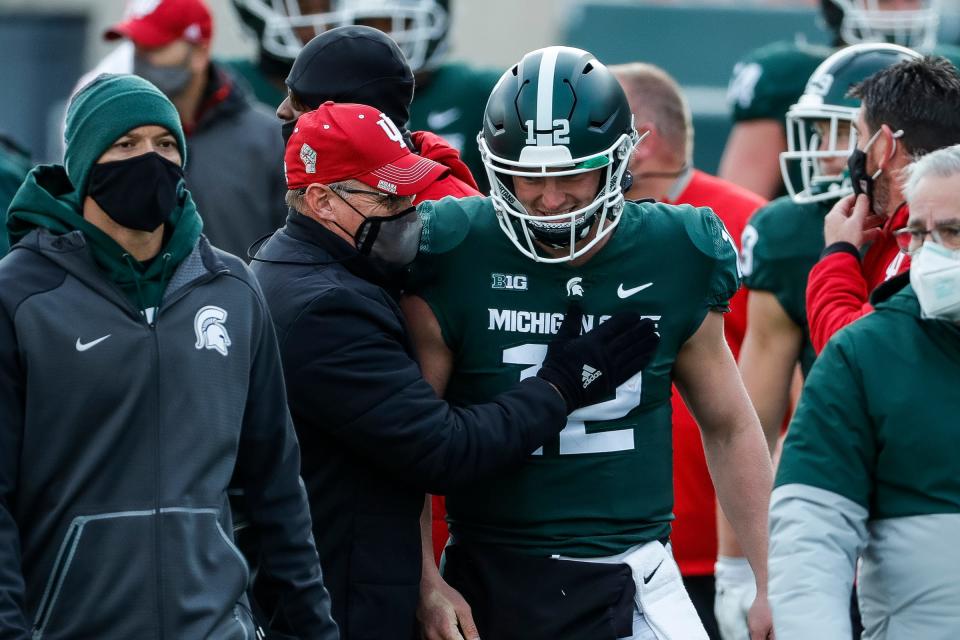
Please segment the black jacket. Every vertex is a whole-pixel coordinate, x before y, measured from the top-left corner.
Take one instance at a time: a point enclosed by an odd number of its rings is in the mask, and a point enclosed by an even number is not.
[[[310,219],[292,212],[286,223],[260,250],[252,267],[263,287],[277,330],[291,411],[302,449],[302,473],[310,498],[315,538],[342,638],[380,640],[409,638],[413,634],[421,564],[419,519],[426,491],[441,494],[509,464],[518,462],[562,429],[566,419],[564,401],[548,383],[534,377],[485,404],[456,409],[440,399],[422,377],[395,298],[371,281],[376,278],[351,246]]]
[[[79,230],[59,236],[42,229],[29,232],[0,263],[0,639],[37,638],[153,639],[158,638],[253,638],[254,630],[245,594],[250,571],[234,545],[226,491],[231,478],[245,488],[264,547],[264,570],[283,583],[285,612],[302,638],[336,639],[310,528],[305,493],[299,482],[299,451],[288,415],[274,332],[257,282],[241,260],[211,248],[204,237],[174,271],[153,325],[149,323],[97,266]]]

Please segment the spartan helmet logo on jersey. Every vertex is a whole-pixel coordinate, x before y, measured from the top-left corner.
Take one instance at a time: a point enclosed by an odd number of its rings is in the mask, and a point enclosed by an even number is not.
[[[195,317],[194,324],[196,339],[195,347],[197,350],[212,349],[224,356],[228,356],[228,351],[231,341],[224,325],[228,313],[222,308],[215,306],[205,306],[198,311]]]
[[[840,198],[853,192],[846,169],[847,158],[856,147],[856,137],[852,125],[857,115],[859,100],[846,96],[850,89],[878,71],[903,61],[918,58],[920,54],[899,45],[880,43],[868,43],[843,48],[825,60],[812,74],[799,101],[791,107],[786,116],[787,150],[780,155],[781,170],[786,189],[793,200],[799,204]]]
[[[530,259],[543,262],[567,262],[585,253],[615,228],[624,204],[623,187],[629,158],[638,140],[631,111],[622,88],[611,72],[588,52],[575,48],[554,46],[527,53],[520,62],[505,72],[494,88],[488,101],[478,142],[491,187],[491,197],[502,229],[517,248]],[[516,197],[513,187],[514,176],[530,178],[579,174],[591,171],[601,171],[600,186],[592,202],[576,211],[544,216],[531,215]],[[569,249],[569,253],[556,257],[547,256],[536,248],[535,240],[556,247]],[[593,228],[598,229],[595,237],[579,248],[575,244],[588,236]]]
[[[570,297],[583,297],[584,293],[584,289],[581,283],[583,279],[582,277],[574,277],[567,281],[566,285],[567,295]]]
[[[446,52],[449,26],[448,11],[449,0],[310,0],[232,0],[246,26],[256,34],[260,41],[261,50],[275,59],[292,63],[302,46],[314,36],[336,27],[352,25],[367,25],[384,31],[398,44],[414,71],[435,66]]]
[[[896,3],[889,0],[821,0],[822,9],[825,20],[842,44],[854,44],[872,42],[884,42],[902,45],[927,52],[936,46],[942,0],[902,0]]]

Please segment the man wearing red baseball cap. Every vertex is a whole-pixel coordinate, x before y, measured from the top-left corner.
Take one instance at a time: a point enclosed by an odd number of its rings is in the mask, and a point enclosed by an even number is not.
[[[124,20],[106,30],[103,37],[108,40],[127,40],[135,46],[131,71],[156,85],[175,105],[188,141],[191,163],[186,175],[186,182],[203,214],[204,232],[215,245],[233,254],[245,257],[247,248],[257,239],[282,226],[286,212],[283,202],[285,187],[277,159],[283,154],[283,143],[276,124],[263,107],[254,101],[223,67],[211,60],[212,18],[204,0],[129,0]]]
[[[364,105],[326,103],[300,117],[287,144],[285,163],[290,211],[286,224],[258,252],[252,267],[264,292],[279,339],[288,401],[302,451],[301,475],[308,490],[315,539],[341,638],[414,639],[421,567],[420,517],[426,492],[443,493],[516,463],[561,431],[568,412],[612,395],[617,386],[644,366],[657,344],[652,322],[618,315],[581,337],[581,321],[573,321],[548,349],[544,368],[486,404],[455,408],[442,401],[422,375],[398,305],[397,274],[416,257],[423,230],[411,198],[448,173],[447,167],[412,153],[396,125],[379,110]],[[587,361],[603,373],[584,386],[581,375]],[[475,638],[475,630],[463,629],[465,638]]]

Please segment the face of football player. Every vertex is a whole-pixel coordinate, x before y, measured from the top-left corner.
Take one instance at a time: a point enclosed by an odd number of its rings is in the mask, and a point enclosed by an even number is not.
[[[849,148],[851,125],[846,122],[838,122],[836,143],[831,144],[831,125],[829,120],[821,120],[813,123],[813,128],[818,138],[820,151],[843,150]],[[846,158],[831,157],[829,158],[821,158],[819,162],[822,175],[837,175],[843,173],[846,167]]]
[[[600,180],[600,169],[576,174],[551,177],[533,177],[513,176],[515,195],[530,215],[547,216],[570,212],[584,207],[591,203],[598,192]]]
[[[307,15],[325,13],[331,11],[331,0],[298,0],[300,15]],[[305,44],[318,34],[313,26],[300,26],[292,28],[298,39]]]

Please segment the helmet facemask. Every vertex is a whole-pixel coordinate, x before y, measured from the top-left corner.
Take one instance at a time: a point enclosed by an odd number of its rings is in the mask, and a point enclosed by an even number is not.
[[[326,12],[303,14],[298,0],[234,0],[264,22],[261,45],[266,52],[278,58],[294,60],[305,42],[297,34],[297,30],[306,29],[314,36],[336,27],[371,23],[388,20],[391,26],[386,32],[400,47],[414,72],[428,66],[444,53],[443,46],[448,30],[448,14],[437,0],[330,0],[330,10]]]
[[[518,162],[498,157],[490,151],[481,133],[478,137],[481,155],[491,187],[491,199],[497,214],[500,227],[518,250],[524,255],[538,262],[555,263],[571,261],[586,253],[613,231],[619,221],[624,204],[623,184],[630,158],[639,138],[634,130],[631,134],[622,134],[609,148],[598,154],[573,159],[566,146],[527,147]],[[600,174],[599,189],[591,202],[575,210],[554,215],[538,215],[529,213],[516,196],[513,186],[513,177],[539,178],[564,176],[584,173],[597,170]],[[561,255],[547,255],[537,244],[565,250]],[[596,232],[593,238],[580,246],[576,246],[589,236],[594,227]]]
[[[856,147],[856,137],[853,125],[857,112],[854,108],[830,105],[806,106],[801,103],[791,107],[786,116],[787,150],[780,154],[781,171],[786,189],[793,201],[799,204],[837,199],[853,192],[845,167],[847,159]],[[831,161],[835,161],[839,169],[833,172],[824,165]]]
[[[845,43],[850,44],[869,42],[887,42],[929,52],[936,45],[940,11],[940,0],[919,0],[921,6],[916,9],[880,9],[881,0],[831,0],[843,10],[843,19],[840,26],[840,36]]]

